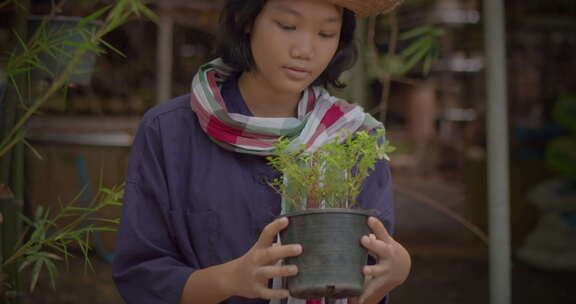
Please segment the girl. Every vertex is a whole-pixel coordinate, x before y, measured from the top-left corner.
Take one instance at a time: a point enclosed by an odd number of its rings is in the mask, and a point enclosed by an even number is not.
[[[398,0],[229,0],[222,13],[220,36],[217,50],[219,58],[201,67],[193,81],[191,94],[174,99],[149,110],[143,118],[132,149],[127,176],[123,212],[113,264],[113,276],[120,293],[127,303],[147,304],[158,303],[267,303],[287,299],[291,303],[307,303],[289,298],[288,290],[272,287],[272,280],[298,274],[296,266],[276,264],[283,258],[299,255],[305,249],[297,244],[285,245],[273,244],[277,233],[289,225],[286,217],[274,220],[281,212],[281,199],[265,181],[278,176],[263,156],[271,153],[273,140],[283,135],[312,147],[323,144],[343,128],[354,130],[381,127],[379,123],[356,107],[330,96],[324,88],[329,85],[342,86],[337,80],[342,71],[351,67],[357,54],[352,40],[356,17],[382,13],[392,8]],[[349,299],[348,303],[379,303],[387,300],[387,294],[406,279],[410,268],[410,258],[405,249],[389,235],[393,230],[393,206],[388,164],[382,160],[366,181],[359,199],[361,208],[379,210],[378,216],[369,218],[368,224],[374,233],[360,240],[374,258],[363,270],[366,280],[365,292],[359,298]]]

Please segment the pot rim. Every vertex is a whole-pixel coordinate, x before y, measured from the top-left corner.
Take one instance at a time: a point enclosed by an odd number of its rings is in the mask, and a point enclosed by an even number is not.
[[[347,214],[351,214],[369,216],[375,216],[376,212],[375,210],[356,209],[338,208],[314,208],[312,209],[308,209],[295,211],[279,215],[278,218],[285,217],[290,217],[310,215],[317,214],[328,214],[332,213]]]

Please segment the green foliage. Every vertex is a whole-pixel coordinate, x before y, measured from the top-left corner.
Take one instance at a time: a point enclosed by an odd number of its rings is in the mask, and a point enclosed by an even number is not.
[[[376,54],[372,52],[368,54],[369,60],[377,65],[369,65],[369,73],[374,77],[382,80],[384,73],[393,77],[403,76],[414,71],[416,67],[421,67],[420,73],[424,76],[429,74],[433,63],[439,58],[441,46],[440,38],[444,35],[445,31],[437,26],[426,24],[409,30],[399,34],[398,39],[409,43],[397,53],[384,53]]]
[[[284,208],[288,211],[305,209],[306,202],[310,205],[317,205],[323,208],[354,208],[357,203],[357,197],[361,191],[363,182],[374,168],[377,160],[387,158],[387,153],[392,152],[394,149],[385,138],[385,133],[383,129],[379,129],[372,133],[361,131],[351,134],[344,132],[330,142],[323,145],[316,151],[309,153],[303,152],[305,147],[294,147],[287,138],[280,139],[275,145],[274,155],[267,158],[271,166],[284,175],[269,182],[269,183],[284,199],[289,204]]]
[[[565,93],[560,96],[554,105],[552,112],[552,115],[555,121],[561,126],[566,128],[576,136],[576,93]]]
[[[564,177],[576,183],[576,94],[563,94],[557,100],[552,111],[552,115],[556,123],[567,129],[570,134],[556,138],[549,143],[546,148],[546,160],[549,168]]]
[[[140,0],[119,0],[113,5],[107,6],[82,19],[81,23],[70,29],[65,27],[60,30],[47,30],[47,24],[50,20],[50,16],[43,19],[38,29],[28,40],[15,33],[18,41],[18,49],[10,53],[6,68],[5,76],[15,88],[20,100],[20,104],[25,107],[26,111],[14,126],[0,142],[0,158],[4,155],[18,143],[24,141],[26,136],[24,125],[51,97],[61,91],[69,81],[70,75],[76,72],[76,68],[82,56],[87,52],[104,53],[110,50],[121,53],[103,39],[105,35],[125,23],[133,15],[144,16],[156,22],[159,18]],[[39,58],[40,54],[47,54],[56,59],[58,54],[64,56],[67,60],[65,69],[57,75],[53,75],[54,81],[40,92],[35,92],[37,97],[28,107],[24,96],[32,96],[28,94],[24,94],[21,87],[17,85],[15,77],[23,73],[28,73],[33,69],[37,69],[52,73],[47,67],[42,64]],[[96,31],[90,30],[89,23],[103,18]],[[62,49],[66,45],[75,47],[75,52],[69,54]],[[81,42],[74,42],[66,38],[78,35],[83,38]],[[19,1],[10,1],[16,3]],[[29,83],[26,87],[30,87]]]
[[[438,59],[440,51],[440,38],[444,35],[444,30],[432,25],[424,25],[415,28],[403,33],[399,36],[399,40],[410,41],[412,42],[404,49],[400,53],[403,63],[399,71],[400,74],[405,74],[414,68],[418,63],[422,63],[422,74],[425,75],[429,73],[433,62]]]
[[[28,225],[30,232],[26,242],[21,241],[14,253],[0,264],[4,268],[12,264],[17,264],[19,272],[31,267],[30,291],[33,291],[38,281],[39,275],[44,269],[48,271],[52,287],[55,288],[55,282],[56,268],[55,261],[65,261],[73,255],[69,252],[69,247],[75,244],[80,248],[87,266],[91,267],[88,255],[90,247],[90,234],[99,231],[115,231],[114,228],[101,226],[102,223],[113,224],[119,224],[119,218],[111,219],[98,217],[96,213],[105,208],[111,206],[120,206],[123,193],[123,185],[111,188],[102,188],[88,207],[76,207],[77,198],[67,205],[62,207],[53,215],[50,209],[38,206],[32,219],[21,215],[23,221]],[[27,233],[21,236],[23,240]]]
[[[14,111],[3,113],[3,120],[10,123],[3,124],[0,141],[0,160],[9,160],[2,163],[2,169],[11,170],[12,165],[9,159],[13,149],[23,144],[39,155],[26,140],[26,123],[33,115],[37,114],[42,106],[56,95],[66,90],[71,75],[78,73],[79,60],[87,53],[102,54],[109,51],[120,52],[104,40],[104,36],[125,23],[134,15],[141,16],[157,21],[155,14],[144,4],[144,0],[117,0],[111,4],[83,18],[77,25],[71,27],[52,28],[47,25],[55,17],[58,5],[54,5],[52,13],[42,19],[33,34],[14,32],[17,45],[12,52],[0,53],[4,58],[0,61],[6,64],[3,74],[14,93],[8,103]],[[69,246],[76,245],[80,248],[87,266],[91,266],[88,256],[90,235],[95,232],[115,230],[110,227],[103,227],[102,224],[117,224],[119,219],[106,219],[93,216],[102,208],[119,205],[123,189],[118,187],[110,189],[101,188],[94,202],[88,207],[77,207],[74,200],[52,215],[53,210],[38,208],[32,218],[20,217],[30,230],[20,235],[17,244],[2,241],[2,245],[14,248],[14,252],[0,258],[0,298],[18,295],[17,273],[29,269],[32,274],[29,290],[33,290],[42,271],[48,271],[53,287],[56,271],[55,262],[62,260],[66,261],[70,257]],[[31,70],[39,70],[47,72],[53,79],[45,87],[32,88],[30,77]],[[12,4],[21,11],[24,19],[29,13],[27,6],[18,0],[7,0],[0,3],[0,8]],[[46,56],[63,65],[63,70],[53,71],[42,63],[41,56]],[[6,217],[18,218],[17,212],[2,215]],[[79,41],[70,38],[81,37]]]

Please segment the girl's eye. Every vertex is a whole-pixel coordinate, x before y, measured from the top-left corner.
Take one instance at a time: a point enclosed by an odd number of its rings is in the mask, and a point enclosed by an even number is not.
[[[336,34],[331,34],[319,33],[319,36],[323,38],[332,38],[336,36]]]
[[[295,26],[291,26],[285,25],[279,22],[277,22],[277,24],[280,28],[284,30],[288,30],[291,31],[296,29],[296,27]]]

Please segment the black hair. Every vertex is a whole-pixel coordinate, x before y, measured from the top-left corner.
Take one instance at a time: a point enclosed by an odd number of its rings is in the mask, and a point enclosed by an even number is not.
[[[215,50],[217,56],[221,58],[226,64],[239,71],[248,71],[255,67],[255,62],[251,51],[249,34],[245,30],[252,27],[256,18],[263,8],[267,0],[228,0],[220,15],[220,21]],[[337,88],[344,88],[346,85],[337,80],[341,73],[351,68],[357,60],[358,54],[358,50],[354,40],[354,33],[356,25],[356,20],[354,14],[350,11],[344,8],[339,45],[336,53],[327,67],[312,84],[314,86],[326,86],[331,85]]]

